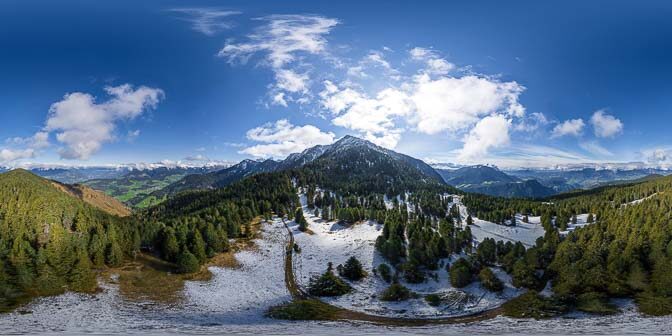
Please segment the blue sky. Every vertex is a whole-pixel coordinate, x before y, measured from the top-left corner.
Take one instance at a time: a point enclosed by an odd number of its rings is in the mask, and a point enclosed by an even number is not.
[[[672,97],[672,46],[672,4],[666,1],[559,2],[521,1],[503,3],[499,1],[440,2],[368,1],[313,2],[309,1],[107,1],[4,1],[0,3],[0,164],[16,165],[29,162],[90,165],[112,163],[174,161],[201,163],[211,160],[236,161],[245,158],[278,158],[313,145],[330,143],[347,134],[364,137],[381,145],[433,162],[490,163],[505,167],[524,167],[583,162],[644,162],[651,165],[672,164]]]

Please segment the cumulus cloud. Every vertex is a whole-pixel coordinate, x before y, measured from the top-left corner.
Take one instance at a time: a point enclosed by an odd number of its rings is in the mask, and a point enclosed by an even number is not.
[[[389,148],[394,148],[400,138],[400,131],[395,125],[394,119],[409,114],[412,110],[411,101],[406,93],[395,89],[385,89],[379,92],[375,97],[371,98],[352,88],[340,88],[329,81],[325,81],[325,88],[320,94],[323,107],[330,111],[334,117],[332,124],[361,132],[365,137],[373,142]]]
[[[318,128],[312,125],[296,126],[292,124],[286,119],[282,119],[272,123],[268,123],[256,128],[250,129],[247,133],[247,138],[253,141],[263,143],[242,149],[239,153],[246,154],[262,158],[282,158],[292,153],[300,152],[312,146],[330,144],[334,142],[335,134],[331,132],[323,132]]]
[[[389,148],[395,148],[404,133],[410,130],[429,135],[446,134],[472,140],[468,151],[476,153],[472,148],[480,144],[485,145],[485,151],[496,147],[485,140],[479,141],[464,136],[486,117],[505,119],[509,124],[525,116],[525,109],[518,99],[526,87],[514,81],[503,81],[497,78],[469,72],[457,74],[455,65],[430,48],[413,48],[408,51],[411,60],[421,64],[420,69],[411,73],[407,73],[394,66],[386,57],[391,50],[387,48],[369,51],[364,57],[353,63],[332,55],[328,50],[327,36],[339,22],[335,19],[312,15],[274,15],[258,19],[262,24],[243,41],[229,41],[219,52],[219,57],[224,57],[232,64],[248,62],[253,56],[259,55],[263,58],[261,64],[274,71],[274,82],[270,86],[269,99],[271,104],[288,107],[292,103],[304,104],[313,103],[316,96],[323,111],[317,112],[320,116],[330,118],[332,124],[357,132],[362,137]],[[314,77],[313,61],[324,62],[330,67],[322,78],[323,89],[316,95],[312,94],[317,82]],[[279,143],[265,144],[263,149],[281,147]],[[267,153],[258,152],[259,156],[274,156]]]
[[[223,30],[230,29],[235,24],[227,19],[231,16],[241,14],[239,11],[232,11],[213,8],[175,8],[168,11],[170,11],[182,15],[181,19],[190,23],[193,30],[208,36],[212,36]]]
[[[582,132],[585,126],[583,119],[575,119],[567,120],[559,124],[554,127],[551,133],[551,138],[556,138],[568,135],[575,136],[579,136]]]
[[[10,145],[17,146],[27,147],[33,149],[42,149],[48,147],[50,144],[48,138],[48,132],[38,131],[32,136],[24,138],[20,137],[9,138],[5,142]]]
[[[471,75],[462,77],[442,77],[434,80],[425,75],[417,77],[412,94],[412,99],[416,107],[416,112],[413,121],[419,131],[428,134],[436,134],[444,131],[453,132],[463,130],[469,127],[485,116],[499,112],[514,117],[522,117],[526,111],[519,101],[519,97],[525,88],[514,81],[510,82],[502,82],[492,79]]]
[[[464,145],[459,154],[458,159],[466,162],[479,159],[486,155],[491,148],[498,148],[510,144],[509,129],[511,121],[501,115],[494,115],[488,116],[480,120],[476,125],[466,136],[464,140]]]
[[[4,148],[4,149],[0,150],[0,164],[6,164],[10,162],[22,159],[31,158],[35,156],[35,150],[30,148],[17,150]]]
[[[67,159],[87,159],[93,154],[99,151],[103,144],[114,139],[115,125],[117,121],[134,119],[148,109],[155,108],[164,95],[162,90],[143,86],[134,89],[129,83],[114,87],[106,87],[105,91],[111,98],[105,102],[97,103],[95,98],[91,94],[78,92],[66,94],[62,100],[51,105],[44,130],[48,132],[55,132],[57,141],[65,145],[58,151],[61,157]]]
[[[505,115],[511,117],[523,117],[525,110],[517,99],[525,88],[514,82],[501,82],[488,78],[475,76],[430,78],[426,75],[414,76],[410,83],[399,88],[387,88],[380,91],[374,96],[370,97],[354,88],[345,86],[339,86],[329,81],[324,81],[324,89],[320,94],[322,106],[333,115],[332,124],[360,132],[370,139],[380,138],[384,140],[385,147],[394,148],[400,139],[403,129],[400,123],[405,123],[414,127],[419,132],[432,135],[443,132],[456,133],[467,131],[483,118],[492,115]]]
[[[226,44],[220,51],[218,55],[227,58],[230,63],[245,63],[254,55],[258,53],[263,55],[264,64],[270,67],[275,73],[276,82],[272,89],[271,95],[273,103],[285,106],[289,98],[286,94],[278,97],[278,93],[301,93],[301,97],[307,95],[307,89],[310,78],[308,73],[296,70],[302,65],[298,59],[304,55],[325,55],[327,43],[325,36],[339,23],[336,19],[313,15],[273,15],[257,19],[265,23],[249,36],[247,42],[237,43],[231,42]]]
[[[623,123],[618,119],[613,116],[608,114],[603,110],[598,110],[591,117],[590,121],[593,126],[595,136],[603,138],[613,137],[614,136],[621,133],[623,129]]]
[[[368,132],[364,134],[363,138],[379,146],[392,149],[396,147],[401,138],[401,134],[397,131],[391,131],[383,134],[379,134]]]

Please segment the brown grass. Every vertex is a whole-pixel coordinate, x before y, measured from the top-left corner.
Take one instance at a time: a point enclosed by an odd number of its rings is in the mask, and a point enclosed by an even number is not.
[[[247,238],[238,239],[231,244],[229,251],[218,254],[201,267],[200,271],[192,274],[176,274],[175,265],[148,254],[140,253],[134,261],[130,261],[119,267],[103,271],[103,278],[119,285],[121,295],[126,299],[132,301],[148,301],[170,305],[180,303],[183,299],[182,292],[185,281],[209,281],[212,277],[212,273],[207,269],[212,266],[216,267],[239,268],[240,264],[235,257],[236,252],[257,248],[253,239],[260,236],[262,217],[254,218],[250,226],[250,233]],[[118,275],[117,280],[112,280],[114,275]]]
[[[56,188],[97,208],[110,214],[122,217],[130,216],[131,210],[122,203],[114,198],[100,191],[96,190],[84,185],[78,184],[70,185],[52,181],[52,183]]]

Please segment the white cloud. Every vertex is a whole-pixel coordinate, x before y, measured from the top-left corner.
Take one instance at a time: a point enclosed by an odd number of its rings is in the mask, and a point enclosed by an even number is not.
[[[278,88],[287,92],[294,93],[300,92],[304,93],[308,91],[308,82],[309,78],[307,74],[300,74],[291,70],[281,69],[276,72],[276,80]],[[278,94],[284,94],[282,91]]]
[[[606,114],[604,110],[597,110],[592,116],[590,121],[593,126],[594,130],[595,136],[603,138],[613,137],[614,136],[621,133],[623,129],[623,123],[618,119],[611,115]]]
[[[348,76],[364,78],[368,77],[368,75],[364,70],[364,66],[362,65],[358,65],[356,66],[352,66],[348,68],[347,73]]]
[[[480,159],[486,155],[491,148],[499,148],[510,144],[509,129],[511,122],[502,115],[488,116],[480,120],[476,125],[467,135],[464,140],[464,145],[457,158],[467,162]]]
[[[278,96],[279,92],[298,94],[305,101],[308,90],[309,74],[303,70],[300,74],[297,68],[302,66],[300,59],[303,55],[326,55],[327,41],[325,37],[339,22],[335,19],[312,15],[273,15],[257,19],[266,23],[249,35],[247,42],[237,43],[231,42],[226,44],[220,51],[218,55],[227,58],[230,63],[240,62],[245,63],[255,54],[260,53],[264,55],[264,63],[275,72],[276,82],[271,91],[272,103],[286,106],[288,96]]]
[[[324,89],[318,94],[320,104],[328,113],[318,115],[331,118],[332,124],[358,132],[360,136],[389,148],[394,148],[400,140],[404,132],[411,130],[430,135],[445,133],[454,136],[463,136],[485,118],[491,116],[501,116],[511,123],[525,116],[525,109],[519,101],[519,97],[526,88],[514,81],[502,81],[496,78],[470,72],[466,75],[458,76],[450,74],[456,67],[434,50],[420,47],[409,50],[411,59],[422,64],[421,69],[413,74],[404,74],[393,66],[386,57],[389,47],[379,51],[374,50],[353,64],[331,55],[327,48],[327,36],[339,22],[335,19],[311,15],[276,15],[257,19],[264,23],[242,42],[229,41],[219,53],[220,57],[226,57],[229,63],[245,63],[255,55],[262,55],[262,63],[274,72],[275,81],[270,87],[269,97],[271,104],[287,106],[291,103],[308,104],[314,96],[311,92],[315,84],[313,61],[326,61],[336,73],[327,72],[323,77]],[[281,148],[280,143],[271,143],[262,148]],[[366,92],[370,87],[376,87],[375,91]],[[256,153],[268,156],[268,153]]]
[[[522,117],[526,111],[517,100],[524,88],[515,82],[501,82],[491,79],[472,75],[461,77],[452,77],[444,76],[433,80],[426,75],[412,77],[411,82],[396,88],[387,88],[380,91],[374,97],[370,97],[354,88],[344,86],[340,87],[329,81],[324,81],[324,89],[320,94],[322,106],[333,114],[332,124],[360,132],[369,138],[383,138],[385,146],[393,149],[400,139],[403,132],[402,122],[411,125],[419,132],[431,135],[446,132],[453,134],[467,131],[483,118],[491,115],[502,114],[511,117]]]
[[[5,148],[0,150],[0,164],[5,164],[14,161],[27,158],[31,158],[35,156],[35,152],[32,148],[17,150],[9,149]]]
[[[55,132],[57,140],[66,146],[59,150],[60,157],[67,159],[87,159],[101,148],[104,143],[112,141],[114,137],[115,123],[121,120],[130,120],[138,116],[146,110],[155,107],[163,96],[163,90],[142,86],[134,89],[129,83],[115,87],[106,87],[105,90],[112,98],[102,103],[96,103],[94,97],[90,94],[78,92],[66,94],[62,100],[51,105],[44,130],[48,132]]]
[[[642,155],[644,160],[648,163],[656,165],[668,166],[672,165],[672,149],[668,148],[654,148],[652,149],[647,149],[642,151]]]
[[[521,121],[514,125],[514,129],[515,131],[531,133],[548,124],[549,122],[545,115],[539,112],[534,112],[525,117]]]
[[[453,132],[467,129],[485,116],[500,112],[513,117],[523,117],[525,110],[518,100],[519,95],[524,91],[524,87],[515,82],[501,82],[491,79],[472,75],[461,77],[443,77],[433,80],[424,75],[417,77],[411,96],[416,108],[416,112],[412,121],[419,131],[430,135],[446,131]]]
[[[40,131],[34,134],[30,139],[30,141],[29,146],[34,149],[41,149],[50,146],[50,144],[48,138],[48,132]]]
[[[331,121],[336,125],[359,131],[366,131],[370,132],[381,133],[391,128],[394,128],[393,117],[407,115],[410,111],[410,103],[409,98],[404,92],[394,89],[388,88],[379,92],[376,97],[372,98],[365,97],[362,93],[350,88],[341,89],[335,88],[332,83],[327,81],[325,84],[326,89],[321,93],[323,106],[332,112],[336,117]]]
[[[373,64],[381,67],[387,70],[392,71],[396,71],[386,59],[382,53],[378,51],[371,51],[366,57],[365,59],[369,62]]]
[[[286,119],[282,119],[272,123],[268,123],[262,126],[251,129],[247,133],[247,138],[250,140],[263,143],[242,149],[239,153],[264,158],[282,158],[292,153],[300,152],[310,147],[317,145],[324,145],[333,143],[335,137],[334,133],[328,132],[323,132],[318,128],[312,125],[296,126],[292,124]]]
[[[272,103],[275,105],[279,105],[281,106],[288,107],[288,104],[286,100],[285,99],[285,93],[283,92],[279,92],[275,94],[272,99]]]
[[[27,147],[33,149],[42,149],[48,147],[50,144],[48,140],[48,132],[38,131],[32,136],[26,138],[18,137],[10,138],[5,141],[8,144],[16,146],[20,146]]]
[[[380,135],[374,133],[368,132],[364,134],[364,139],[365,139],[379,146],[387,148],[394,149],[397,145],[401,138],[401,134],[397,131],[389,131],[391,132],[384,133]]]
[[[599,156],[611,156],[615,155],[612,152],[605,148],[597,142],[595,141],[591,141],[589,142],[583,142],[579,144],[580,147],[586,151],[592,154]]]
[[[570,119],[572,120],[567,120],[555,126],[551,133],[551,138],[556,138],[561,137],[567,135],[575,136],[579,136],[582,132],[585,125],[584,121],[581,119]]]
[[[235,142],[224,142],[223,144],[228,147],[241,148],[246,146],[246,144],[245,143]]]
[[[127,141],[132,142],[140,136],[141,132],[140,130],[129,130],[127,133]]]
[[[437,75],[445,75],[456,68],[454,64],[449,62],[443,58],[441,58],[434,50],[418,47],[416,47],[408,51],[412,59],[416,61],[420,61],[425,62],[426,65],[425,72],[430,74]]]
[[[399,117],[406,116],[412,112],[412,103],[406,93],[399,90],[390,88],[382,90],[375,97],[370,98],[351,88],[340,88],[329,81],[325,81],[325,88],[320,94],[323,107],[330,111],[334,117],[332,124],[361,132],[365,137],[373,142],[388,148],[394,148],[399,140],[401,131],[396,125],[394,120]]]
[[[203,161],[211,161],[207,157],[201,154],[195,154],[197,155],[193,155],[185,157],[183,160],[192,162]]]
[[[236,11],[223,10],[214,8],[175,8],[169,10],[184,15],[183,20],[191,23],[193,30],[208,36],[211,36],[223,30],[230,29],[235,24],[227,19],[231,16],[241,14],[240,12]]]

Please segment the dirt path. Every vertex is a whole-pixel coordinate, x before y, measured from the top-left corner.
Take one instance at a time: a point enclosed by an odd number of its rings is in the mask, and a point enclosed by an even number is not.
[[[336,311],[334,320],[347,321],[358,321],[391,326],[418,326],[468,323],[482,321],[491,319],[501,315],[502,311],[501,307],[466,315],[441,318],[403,318],[379,316],[346,309],[326,303],[320,300],[324,304],[329,306]],[[294,300],[299,300],[310,299],[319,300],[319,298],[312,297],[299,286],[296,282],[293,271],[293,255],[294,237],[292,232],[283,218],[283,223],[289,235],[288,242],[285,253],[285,281],[287,289]]]

